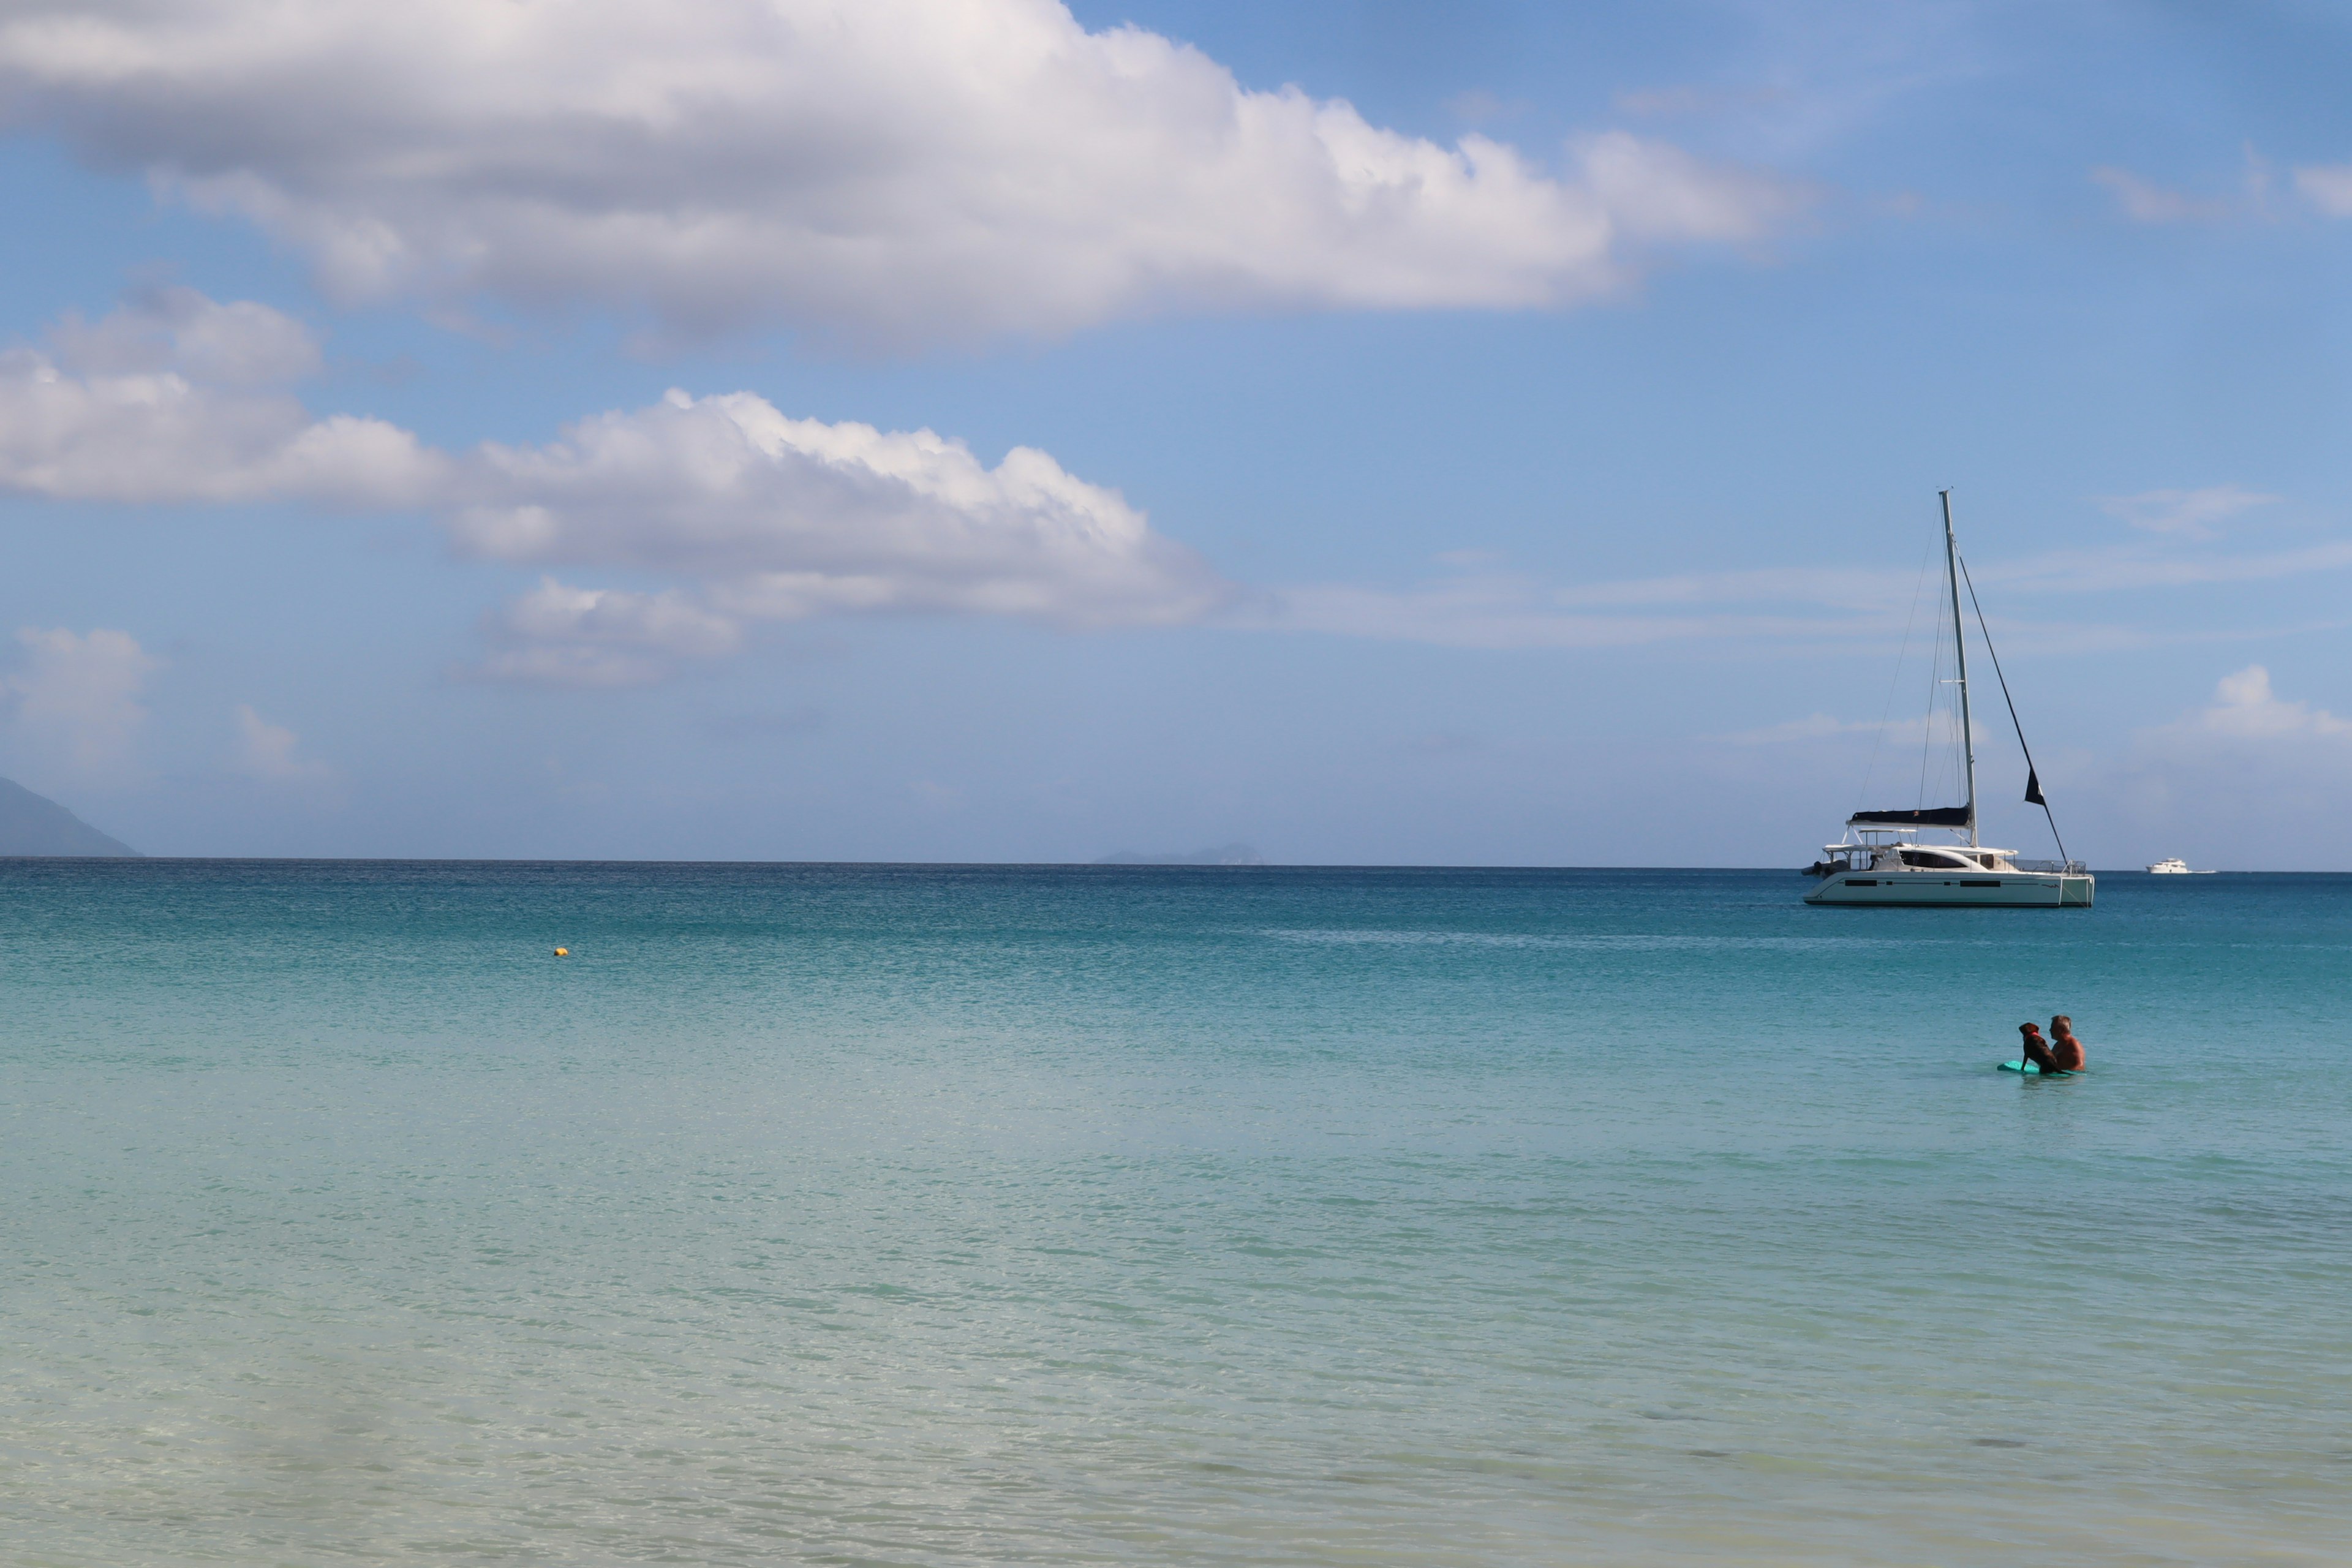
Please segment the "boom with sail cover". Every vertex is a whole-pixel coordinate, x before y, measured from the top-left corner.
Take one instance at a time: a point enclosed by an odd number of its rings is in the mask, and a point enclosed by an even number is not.
[[[1971,825],[1971,810],[1966,806],[1857,812],[1849,820],[1849,826],[1885,826],[1968,829]]]

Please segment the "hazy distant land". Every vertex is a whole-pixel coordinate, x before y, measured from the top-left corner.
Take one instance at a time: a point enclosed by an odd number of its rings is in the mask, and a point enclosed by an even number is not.
[[[1156,865],[1232,866],[1260,866],[1265,864],[1264,857],[1250,845],[1234,842],[1222,847],[1204,848],[1190,852],[1141,852],[1123,850],[1103,858],[1095,864],[1133,866]]]
[[[67,808],[9,780],[0,778],[0,857],[79,857],[140,858],[140,852],[85,823]]]

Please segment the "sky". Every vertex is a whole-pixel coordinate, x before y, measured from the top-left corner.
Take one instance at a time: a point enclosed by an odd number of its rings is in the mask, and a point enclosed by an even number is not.
[[[2352,869],[2352,16],[2321,4],[1643,4],[965,0],[424,0],[396,8],[320,0],[0,0],[0,771],[151,854],[1058,862],[1246,843],[1275,863],[1804,866],[1855,808],[1944,804],[1926,736],[1944,489],[2065,847],[2095,865]],[[1975,689],[1987,842],[2053,852],[1980,653]]]

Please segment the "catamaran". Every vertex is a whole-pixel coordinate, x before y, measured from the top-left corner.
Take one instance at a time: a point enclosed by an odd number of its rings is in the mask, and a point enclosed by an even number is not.
[[[2058,861],[2020,859],[2012,850],[1982,846],[1979,837],[1975,755],[1960,592],[1967,576],[1956,544],[1948,490],[1940,492],[1955,662],[1959,745],[1965,759],[1966,799],[1964,805],[1857,811],[1849,818],[1843,841],[1824,847],[1822,858],[1807,869],[1821,884],[1804,897],[1808,904],[1832,906],[2091,907],[2096,885],[2084,863],[2067,858],[2035,771],[1979,605],[1978,621],[2029,768],[2025,802],[2042,806],[2060,850]],[[1953,844],[1922,844],[1918,835],[1930,830],[1948,834]]]

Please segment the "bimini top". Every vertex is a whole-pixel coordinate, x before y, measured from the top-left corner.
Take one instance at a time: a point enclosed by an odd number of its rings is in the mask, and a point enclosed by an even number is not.
[[[1969,826],[1970,813],[1967,805],[1937,808],[1857,812],[1848,819],[1848,826],[1869,826],[1965,828]]]

